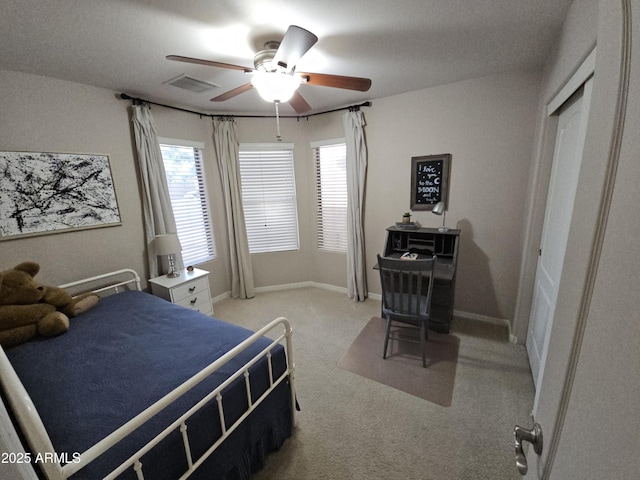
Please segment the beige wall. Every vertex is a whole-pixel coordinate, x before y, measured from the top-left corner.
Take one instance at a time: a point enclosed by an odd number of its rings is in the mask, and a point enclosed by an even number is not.
[[[551,53],[549,60],[544,69],[536,123],[535,145],[530,170],[523,230],[524,243],[522,251],[518,296],[512,326],[512,333],[519,343],[525,343],[532,297],[546,203],[547,192],[553,156],[557,118],[548,116],[547,106],[595,47],[597,27],[597,0],[576,0],[570,9],[556,47]]]
[[[640,74],[637,32],[640,27],[640,2],[636,0],[575,0],[565,22],[562,36],[547,68],[543,82],[537,145],[534,157],[528,216],[533,220],[526,224],[530,238],[523,252],[525,258],[520,299],[530,298],[530,285],[535,274],[535,245],[541,224],[544,202],[546,193],[545,170],[550,163],[548,143],[553,143],[553,138],[545,139],[544,106],[569,78],[597,42],[597,55],[587,135],[562,276],[551,333],[547,358],[535,419],[542,424],[544,436],[543,458],[555,451],[549,478],[561,480],[640,477],[640,463],[635,459],[639,442],[640,418],[637,411],[637,400],[640,395],[640,336],[637,323],[640,299],[637,294],[640,251],[640,225],[636,211],[639,200],[640,166],[638,162],[640,106],[639,102]],[[631,48],[631,71],[627,110],[619,110],[624,74],[622,49],[625,45]],[[515,329],[521,341],[525,341],[529,307],[523,299],[518,304]],[[543,463],[529,448],[529,478],[540,478]],[[622,35],[624,22],[632,11],[632,45]],[[566,416],[557,416],[563,401]]]
[[[125,267],[135,268],[144,278],[146,276],[142,216],[136,169],[134,165],[129,121],[124,102],[117,100],[113,92],[63,81],[32,75],[0,71],[0,149],[11,151],[33,151],[108,154],[122,221],[121,226],[33,237],[0,242],[0,269],[9,268],[22,261],[31,260],[41,264],[40,281],[52,284],[58,284]]]
[[[537,72],[516,72],[467,81],[373,101],[371,107],[364,108],[369,159],[366,190],[365,231],[368,283],[370,292],[380,293],[379,281],[373,266],[386,241],[386,228],[399,220],[403,212],[409,210],[410,167],[412,156],[440,153],[452,153],[451,187],[447,225],[462,229],[459,272],[455,309],[492,318],[512,319],[516,300],[526,188],[534,138],[533,134],[540,77]],[[296,169],[302,248],[300,252],[253,256],[256,285],[262,286],[310,280],[346,288],[346,255],[317,251],[313,225],[315,221],[315,176],[309,142],[344,136],[341,111],[300,120],[284,120],[283,134],[285,141],[296,138]],[[272,141],[274,126],[262,120],[238,119],[241,140],[258,130],[261,135],[253,141]],[[413,219],[426,226],[439,226],[441,218],[425,212],[414,212]],[[298,137],[291,127],[303,130]]]
[[[410,162],[412,156],[446,153],[452,153],[449,201],[446,226],[462,228],[455,302],[455,310],[501,319],[512,319],[517,290],[526,187],[533,143],[533,135],[540,76],[533,72],[516,72],[471,80],[377,100],[365,112],[367,123],[366,132],[369,151],[369,168],[367,181],[366,226],[367,262],[372,267],[386,240],[385,228],[395,223],[410,206]],[[412,219],[425,226],[438,227],[443,219],[428,212],[413,212]],[[369,284],[372,291],[379,292],[379,280],[371,274]]]
[[[640,478],[640,463],[636,457],[640,443],[640,417],[637,406],[640,395],[640,298],[638,294],[640,283],[640,218],[637,212],[640,201],[640,165],[638,153],[640,149],[640,39],[640,1],[631,1],[633,18],[632,30],[633,34],[630,86],[619,160],[616,169],[598,268],[587,317],[582,346],[565,426],[559,447],[559,458],[554,467],[554,479],[608,478]],[[602,5],[600,11],[605,16],[614,10]]]
[[[525,189],[527,185],[540,76],[534,72],[515,72],[476,79],[374,101],[371,108],[364,108],[369,154],[365,215],[366,250],[370,292],[379,293],[378,277],[372,268],[386,238],[386,230],[409,208],[410,167],[411,156],[450,152],[453,156],[447,225],[463,229],[455,309],[483,316],[512,319],[516,298]],[[0,264],[4,268],[30,258],[43,264],[42,281],[56,283],[129,265],[144,273],[144,247],[139,195],[130,129],[129,103],[118,99],[111,91],[36,76],[1,71],[3,87],[0,103],[3,112],[0,142],[8,150],[61,151],[109,153],[124,226],[14,240],[0,244]],[[315,236],[315,173],[309,142],[344,136],[341,112],[301,119],[281,118],[282,141],[294,143],[301,250],[294,252],[252,255],[256,287],[311,281],[342,287],[346,287],[346,255],[317,251]],[[230,290],[226,221],[219,177],[213,158],[210,118],[155,106],[151,107],[160,136],[205,142],[204,154],[218,258],[199,266],[211,271],[211,286],[214,297]],[[276,119],[237,118],[240,142],[274,142],[276,132]],[[438,226],[442,219],[426,212],[416,212],[413,219],[426,226]],[[70,257],[79,259],[76,267],[62,269]]]
[[[639,200],[640,165],[638,161],[640,117],[640,36],[640,0],[603,0],[598,3],[597,18],[598,50],[599,59],[596,66],[596,79],[601,72],[598,97],[594,86],[594,105],[599,122],[607,116],[603,104],[614,109],[623,90],[617,80],[624,77],[621,45],[629,48],[631,53],[628,99],[621,123],[610,122],[608,130],[601,125],[589,129],[585,159],[591,168],[581,176],[592,191],[579,191],[576,201],[577,219],[573,222],[569,241],[583,237],[588,228],[588,212],[598,223],[597,231],[602,237],[595,237],[592,285],[578,284],[580,269],[573,266],[559,302],[561,318],[571,318],[569,308],[576,291],[586,290],[587,296],[583,314],[583,334],[565,421],[551,478],[556,479],[613,478],[640,478],[640,463],[637,459],[637,450],[640,443],[640,418],[637,407],[640,390],[640,330],[638,326],[640,299],[638,295],[640,263],[640,217],[636,214]],[[631,35],[630,42],[621,33],[628,18]],[[581,250],[571,252],[574,263]],[[556,344],[549,347],[559,349],[564,345]],[[610,125],[617,125],[621,130],[614,130]],[[611,164],[610,175],[604,175]]]

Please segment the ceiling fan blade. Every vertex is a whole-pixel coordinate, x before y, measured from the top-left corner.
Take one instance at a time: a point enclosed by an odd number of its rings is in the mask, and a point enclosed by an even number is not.
[[[289,103],[296,112],[297,113],[301,114],[311,110],[311,107],[298,91],[296,90],[293,96],[289,101]]]
[[[167,60],[176,61],[187,63],[196,64],[215,67],[243,71],[248,73],[253,71],[253,68],[244,67],[236,65],[213,61],[194,58],[175,55],[169,55],[165,57]]]
[[[371,85],[371,80],[367,78],[314,73],[299,73],[297,74],[306,79],[306,84],[311,85],[324,86],[365,92],[368,91]]]
[[[247,83],[220,95],[211,99],[211,101],[215,102],[219,102],[227,100],[247,91],[251,90],[253,87],[252,83]]]
[[[318,37],[312,33],[298,26],[290,25],[286,32],[274,57],[273,62],[283,67],[288,71],[292,71],[300,58],[318,41]]]

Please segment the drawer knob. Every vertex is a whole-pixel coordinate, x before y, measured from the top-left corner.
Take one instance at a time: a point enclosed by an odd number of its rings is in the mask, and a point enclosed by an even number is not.
[[[190,301],[191,305],[195,305],[197,301],[197,297],[194,298],[194,299]]]
[[[189,293],[193,293],[195,291],[196,287],[197,286],[193,286],[188,289]]]

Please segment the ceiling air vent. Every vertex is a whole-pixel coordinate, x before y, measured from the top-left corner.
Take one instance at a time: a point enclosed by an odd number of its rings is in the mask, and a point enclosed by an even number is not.
[[[189,76],[185,74],[181,75],[165,82],[164,83],[193,92],[198,93],[217,88],[220,88],[220,86],[215,84],[203,81]]]

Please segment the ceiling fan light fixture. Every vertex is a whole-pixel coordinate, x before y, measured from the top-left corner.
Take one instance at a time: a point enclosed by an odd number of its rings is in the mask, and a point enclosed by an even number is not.
[[[300,85],[301,81],[300,76],[277,72],[265,72],[257,71],[254,75],[251,80],[252,85],[256,88],[261,97],[266,101],[271,102],[277,102],[281,103],[288,102]]]
[[[223,102],[255,88],[266,102],[277,104],[288,102],[293,109],[299,114],[310,111],[311,107],[297,90],[301,82],[308,85],[367,92],[371,86],[371,80],[367,78],[329,74],[313,73],[302,73],[297,70],[298,62],[318,40],[317,36],[301,27],[294,25],[290,25],[281,41],[270,40],[265,43],[263,50],[257,52],[254,57],[254,68],[250,68],[216,61],[175,55],[165,56],[168,60],[244,72],[253,76],[251,81],[210,99],[214,102]]]

